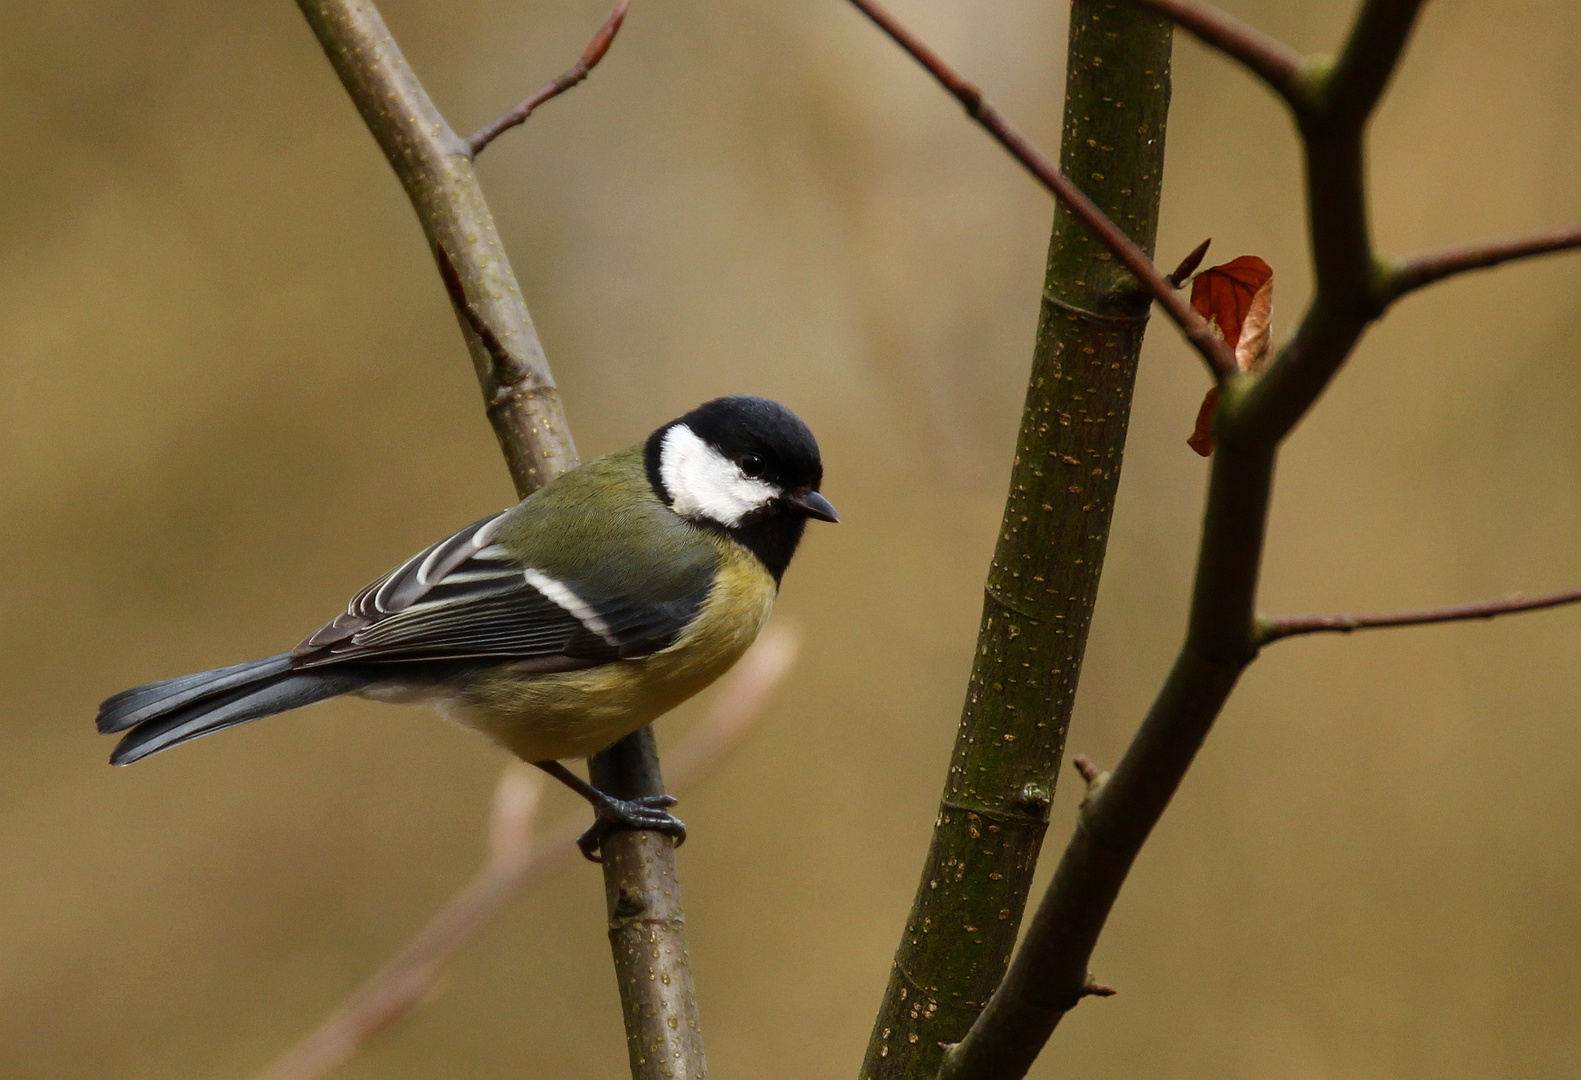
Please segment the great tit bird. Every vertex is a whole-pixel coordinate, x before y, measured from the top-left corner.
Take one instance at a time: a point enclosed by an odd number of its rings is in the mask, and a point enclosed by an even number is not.
[[[580,841],[591,859],[610,828],[655,828],[684,840],[684,826],[667,812],[668,797],[625,802],[603,794],[559,762],[589,756],[650,722],[713,682],[741,656],[764,625],[808,518],[838,522],[834,508],[819,492],[823,470],[816,440],[803,422],[781,404],[749,395],[713,400],[655,430],[646,441],[563,474],[510,509],[483,519],[424,550],[357,593],[349,607],[286,654],[132,688],[105,700],[96,719],[100,733],[126,732],[110,759],[119,766],[221,729],[349,693],[381,701],[428,704],[565,782],[595,806],[595,825]]]

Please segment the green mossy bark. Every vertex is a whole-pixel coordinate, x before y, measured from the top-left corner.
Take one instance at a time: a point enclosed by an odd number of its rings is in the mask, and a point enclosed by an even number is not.
[[[1003,523],[987,582],[984,611],[966,701],[928,859],[862,1069],[863,1080],[935,1076],[946,1046],[961,1039],[1003,976],[1012,952],[1044,833],[1083,657],[1114,505],[1137,362],[1150,304],[1128,274],[1062,205],[1056,210],[1032,367]],[[1078,0],[1072,5],[1061,169],[1151,256],[1156,236],[1170,83],[1171,24],[1120,0]]]

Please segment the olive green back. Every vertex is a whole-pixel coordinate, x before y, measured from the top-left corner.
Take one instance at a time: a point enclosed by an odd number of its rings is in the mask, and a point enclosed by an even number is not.
[[[717,565],[722,538],[677,516],[655,496],[646,474],[642,444],[609,454],[564,474],[523,501],[508,517],[498,540],[530,566],[563,581],[576,583],[585,598],[631,597],[651,604],[693,597],[706,588]]]

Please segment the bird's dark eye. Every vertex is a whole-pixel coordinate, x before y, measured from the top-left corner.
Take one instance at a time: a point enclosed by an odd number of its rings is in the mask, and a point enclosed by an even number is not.
[[[759,477],[763,475],[766,466],[764,460],[761,456],[749,453],[743,456],[739,462],[740,469],[746,477]]]

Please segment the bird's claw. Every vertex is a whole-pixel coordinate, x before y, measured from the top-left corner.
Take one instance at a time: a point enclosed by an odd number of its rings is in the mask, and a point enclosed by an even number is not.
[[[589,861],[602,862],[600,851],[603,840],[614,832],[623,829],[661,832],[673,838],[676,847],[685,841],[687,833],[685,824],[667,812],[667,808],[676,804],[677,800],[670,795],[655,795],[629,800],[610,798],[595,807],[596,816],[593,825],[578,838],[577,845]]]

